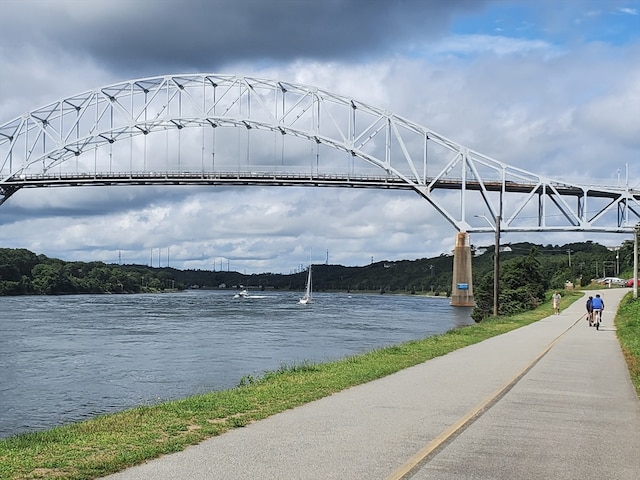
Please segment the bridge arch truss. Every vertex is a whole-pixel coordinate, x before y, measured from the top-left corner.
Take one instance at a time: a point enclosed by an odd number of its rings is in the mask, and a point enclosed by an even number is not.
[[[125,185],[299,185],[413,190],[426,200],[459,231],[580,231],[631,232],[640,218],[640,189],[583,185],[547,178],[496,160],[461,145],[425,127],[383,109],[312,86],[246,76],[211,74],[187,74],[143,78],[106,86],[57,101],[0,125],[0,205],[20,189],[59,186]]]

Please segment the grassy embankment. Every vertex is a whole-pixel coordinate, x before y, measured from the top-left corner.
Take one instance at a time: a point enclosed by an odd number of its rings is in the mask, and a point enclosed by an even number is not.
[[[615,322],[618,338],[628,365],[631,378],[633,384],[640,399],[640,299],[634,300],[630,292],[621,301],[616,317]]]
[[[243,378],[239,387],[224,391],[214,392],[152,406],[146,406],[42,432],[19,435],[0,441],[0,479],[79,479],[96,478],[161,455],[177,451],[208,438],[331,394],[357,384],[368,382],[463,347],[532,323],[553,313],[550,303],[546,303],[537,310],[508,318],[489,319],[479,324],[451,331],[445,334],[376,350],[368,353],[325,364],[305,364],[283,367],[258,379]],[[573,301],[582,295],[577,292],[565,292],[564,301]]]

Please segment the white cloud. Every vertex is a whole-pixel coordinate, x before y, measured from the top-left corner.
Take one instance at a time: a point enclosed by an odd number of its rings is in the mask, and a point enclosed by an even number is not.
[[[546,41],[540,40],[532,40],[508,37],[496,35],[456,35],[445,38],[439,42],[425,44],[421,49],[420,54],[428,57],[452,55],[457,56],[466,56],[490,53],[499,56],[512,55],[516,54],[523,55],[528,54],[535,51],[540,52],[546,52],[547,55],[556,55],[556,48]]]
[[[623,7],[621,7],[616,10],[622,13],[636,16],[640,14],[639,13],[637,9],[633,8]]]

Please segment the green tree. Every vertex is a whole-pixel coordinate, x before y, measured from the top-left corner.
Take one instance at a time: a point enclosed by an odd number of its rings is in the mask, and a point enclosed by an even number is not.
[[[63,282],[62,279],[62,269],[60,264],[52,263],[46,264],[39,264],[34,267],[32,273],[33,280],[32,282],[35,294],[49,294],[60,293]]]
[[[536,308],[544,299],[548,283],[542,272],[538,249],[533,246],[528,255],[512,259],[502,263],[499,275],[499,283],[500,287],[498,311],[498,315],[508,315]],[[484,276],[474,293],[476,304],[471,316],[477,323],[493,314],[493,272]]]

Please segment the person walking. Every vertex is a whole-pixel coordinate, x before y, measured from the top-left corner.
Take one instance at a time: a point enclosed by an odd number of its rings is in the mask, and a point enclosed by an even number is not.
[[[561,296],[557,290],[552,297],[553,306],[554,312],[555,315],[559,315],[560,309],[560,304]]]

